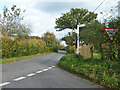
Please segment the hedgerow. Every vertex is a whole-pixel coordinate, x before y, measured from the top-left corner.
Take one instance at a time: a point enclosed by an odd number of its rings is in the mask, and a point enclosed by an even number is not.
[[[71,46],[67,46],[65,50],[69,53],[74,53],[75,51],[75,47]]]
[[[84,59],[81,57],[77,58],[75,54],[68,54],[64,56],[63,56],[58,63],[58,66],[73,73],[77,74],[81,76],[99,84],[106,88],[109,88],[120,89],[119,87],[120,83],[119,78],[119,72],[118,74],[119,69],[118,66],[119,68],[118,62],[114,62],[109,60],[108,62],[108,60],[104,61],[102,61],[99,59],[94,59],[92,58],[88,59]]]
[[[37,43],[39,42],[36,40],[32,40],[26,43],[23,43],[19,41],[14,41],[9,39],[3,38],[2,39],[2,58],[8,58],[15,57],[26,56],[40,53],[49,52],[50,51],[49,48],[45,47],[47,46],[41,43]]]

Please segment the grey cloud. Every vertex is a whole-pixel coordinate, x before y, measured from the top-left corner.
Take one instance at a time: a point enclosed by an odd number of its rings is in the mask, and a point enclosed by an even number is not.
[[[86,10],[88,6],[89,8],[89,4],[92,8],[93,5],[91,5],[92,3],[78,2],[40,2],[38,3],[33,7],[40,10],[46,13],[53,14],[62,13],[71,9],[72,8],[86,8]]]

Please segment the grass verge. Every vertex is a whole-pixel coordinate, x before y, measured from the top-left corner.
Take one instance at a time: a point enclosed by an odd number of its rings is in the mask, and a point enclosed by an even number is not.
[[[99,85],[103,86],[105,88],[109,88],[120,89],[119,86],[120,82],[119,81],[118,67],[118,65],[119,67],[118,62],[109,61],[107,60],[103,61],[99,59],[97,59],[98,57],[98,55],[96,55],[97,57],[93,59],[92,58],[88,59],[84,59],[80,56],[73,54],[66,54],[66,55],[62,57],[58,63],[58,66],[65,70],[66,70],[74,74],[76,74],[83,78],[85,78],[89,80],[98,84]]]
[[[102,56],[98,53],[93,53],[94,60],[95,59],[100,59],[101,57]]]
[[[41,56],[49,54],[48,52],[46,53],[42,53],[29,56],[16,57],[12,58],[5,58],[1,59],[2,61],[1,60],[0,64],[3,64],[13,62],[22,60],[31,58],[39,56]]]

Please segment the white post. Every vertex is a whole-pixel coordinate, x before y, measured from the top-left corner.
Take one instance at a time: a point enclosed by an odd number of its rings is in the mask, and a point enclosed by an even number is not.
[[[77,54],[79,54],[79,25],[77,25]]]

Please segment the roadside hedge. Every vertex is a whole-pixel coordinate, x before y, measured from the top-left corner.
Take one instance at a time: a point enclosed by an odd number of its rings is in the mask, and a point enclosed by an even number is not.
[[[119,70],[118,66],[119,68],[118,62],[114,62],[109,60],[103,61],[99,59],[91,59],[93,58],[88,59],[84,59],[81,57],[77,58],[75,54],[66,54],[66,55],[62,57],[58,63],[58,66],[62,68],[75,74],[81,75],[80,76],[88,79],[96,83],[97,83],[106,88],[113,88],[117,90],[120,89],[119,84],[120,86],[119,75]]]
[[[23,43],[19,41],[13,41],[9,39],[3,38],[2,39],[2,58],[8,58],[15,57],[26,56],[40,53],[49,52],[49,48],[47,48],[44,44],[40,43],[39,44],[37,40],[35,40],[35,39],[30,41],[26,43]]]
[[[50,51],[54,52],[58,52],[59,48],[59,45],[53,44],[55,45],[51,45],[50,50]]]
[[[65,50],[65,46],[63,45],[59,45],[59,49],[61,50]]]
[[[67,52],[70,53],[74,53],[75,51],[75,47],[71,46],[67,46],[66,49]]]

